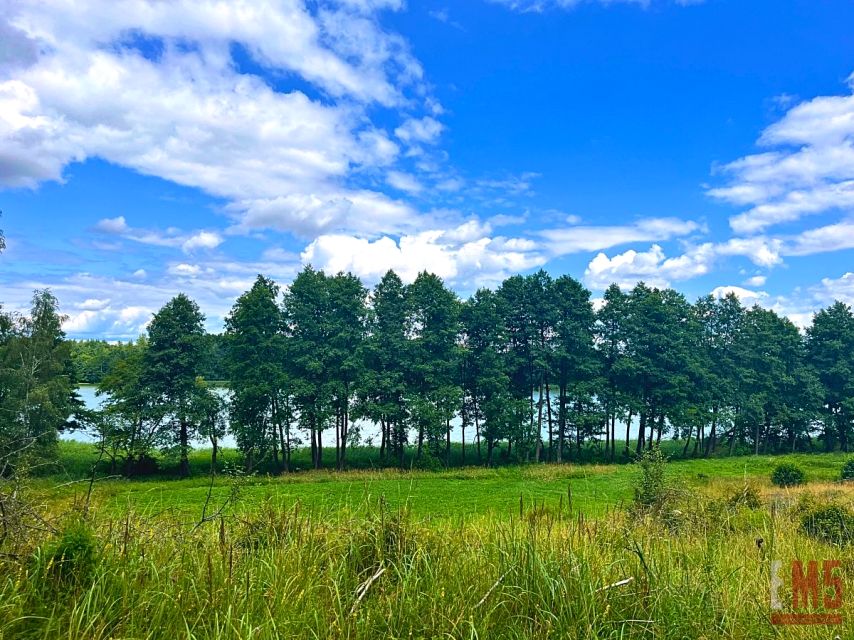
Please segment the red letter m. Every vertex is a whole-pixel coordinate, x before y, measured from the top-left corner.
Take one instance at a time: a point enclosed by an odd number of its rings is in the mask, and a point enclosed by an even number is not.
[[[812,560],[808,562],[807,574],[804,576],[802,561],[792,561],[792,568],[793,609],[808,608],[808,600],[812,600],[812,608],[818,608],[818,565],[816,561]]]

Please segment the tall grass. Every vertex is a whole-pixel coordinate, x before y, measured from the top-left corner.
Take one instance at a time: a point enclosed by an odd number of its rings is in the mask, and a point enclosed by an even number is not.
[[[5,558],[0,569],[0,638],[139,639],[322,638],[831,638],[835,632],[824,627],[774,628],[769,621],[769,569],[771,560],[842,558],[844,583],[854,585],[854,560],[849,552],[805,536],[798,530],[793,493],[765,493],[763,507],[753,510],[725,498],[741,485],[732,480],[686,496],[671,509],[652,518],[615,508],[592,520],[572,508],[569,496],[538,502],[521,501],[513,512],[466,518],[415,517],[405,505],[392,507],[380,497],[359,509],[315,507],[274,496],[199,524],[172,512],[129,511],[119,517],[94,505],[90,520],[99,560],[84,580],[60,580],[35,559],[57,544],[54,535],[29,541],[30,549],[18,558]],[[841,610],[848,624],[834,631],[847,638],[854,632],[854,592]]]

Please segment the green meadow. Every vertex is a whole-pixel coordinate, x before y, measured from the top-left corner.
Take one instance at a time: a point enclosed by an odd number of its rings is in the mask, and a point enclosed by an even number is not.
[[[843,454],[809,454],[674,460],[663,464],[664,482],[657,486],[638,464],[531,464],[488,468],[472,466],[433,471],[376,469],[302,471],[284,475],[240,475],[235,451],[223,451],[216,475],[209,474],[209,452],[200,449],[191,456],[191,478],[175,480],[165,459],[162,475],[137,480],[86,474],[96,461],[92,445],[63,442],[59,467],[21,486],[21,501],[32,511],[19,514],[27,535],[7,535],[6,553],[0,559],[0,639],[85,639],[470,638],[665,638],[669,639],[850,638],[854,632],[854,572],[849,531],[838,538],[823,537],[804,525],[810,512],[852,513],[854,486],[839,481]],[[842,616],[838,625],[781,626],[771,624],[770,587],[772,559],[784,563],[782,601],[790,612],[793,594],[787,571],[794,559],[839,560],[844,599],[839,608],[823,609],[820,590],[818,612]],[[806,484],[788,488],[773,486],[769,475],[779,463],[794,463],[806,473]],[[639,504],[635,490],[652,486],[652,500]],[[354,461],[370,461],[371,450],[354,452]]]

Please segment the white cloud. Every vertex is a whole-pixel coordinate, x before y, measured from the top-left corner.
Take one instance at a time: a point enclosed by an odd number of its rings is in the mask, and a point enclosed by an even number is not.
[[[512,10],[525,13],[532,12],[539,13],[544,11],[561,9],[565,10],[572,9],[582,4],[597,2],[604,5],[617,4],[632,4],[644,8],[648,7],[652,4],[654,0],[490,0],[491,2],[505,6]],[[705,0],[671,0],[678,5],[684,5],[701,4]]]
[[[129,227],[123,215],[115,218],[106,218],[99,221],[95,226],[95,230],[109,234],[121,234],[129,232]]]
[[[387,176],[386,180],[389,185],[398,190],[413,194],[417,194],[423,191],[423,186],[413,175],[398,171],[390,171]]]
[[[326,235],[318,237],[307,247],[302,256],[303,261],[329,272],[350,271],[370,282],[375,282],[389,269],[394,269],[404,281],[412,282],[420,271],[427,270],[434,273],[465,290],[470,290],[480,285],[493,284],[511,275],[543,264],[545,260],[532,241],[518,238],[488,237],[489,229],[474,220],[453,229],[426,231],[411,235],[404,235],[397,241],[385,235],[373,241],[346,235]]]
[[[749,278],[744,281],[745,286],[754,287],[764,286],[767,280],[767,276],[761,275],[757,275]]]
[[[815,215],[836,210],[854,210],[854,94],[837,96],[820,96],[794,106],[778,121],[767,128],[759,138],[758,145],[774,150],[746,156],[722,167],[722,172],[730,179],[726,185],[708,190],[711,196],[740,206],[751,205],[748,209],[732,217],[729,222],[736,233],[747,234],[760,232],[772,226],[794,221],[808,215]],[[854,74],[849,79],[850,88],[854,93]]]
[[[406,143],[435,143],[445,127],[429,115],[419,119],[415,118],[408,119],[401,125],[395,129],[395,135]]]
[[[200,274],[203,270],[197,265],[193,265],[185,263],[180,263],[169,267],[168,272],[173,275],[182,276],[191,276]]]
[[[184,253],[191,253],[200,249],[214,250],[223,242],[223,238],[216,232],[208,231],[199,231],[187,234],[176,228],[169,228],[164,231],[138,228],[131,227],[122,215],[118,217],[102,219],[93,227],[96,232],[109,235],[116,235],[122,238],[143,244],[164,247],[181,248]],[[121,244],[104,246],[105,249],[116,250],[120,248]]]
[[[580,225],[549,229],[536,232],[536,234],[544,239],[544,244],[552,254],[557,256],[575,253],[600,250],[634,242],[659,242],[701,231],[703,227],[696,222],[672,218],[647,218],[631,224],[610,226]]]
[[[596,290],[606,289],[610,284],[615,283],[622,288],[630,288],[641,280],[652,286],[659,287],[669,287],[672,280],[683,280],[709,273],[714,248],[709,244],[702,245],[691,252],[672,258],[667,258],[662,248],[656,244],[644,253],[632,249],[610,258],[604,253],[597,254],[585,270],[584,279],[587,285]]]
[[[846,220],[840,222],[804,231],[787,239],[784,250],[786,255],[801,256],[854,248],[854,220]]]
[[[181,244],[182,248],[186,252],[191,252],[197,249],[213,249],[219,246],[223,240],[219,234],[212,232],[202,231],[193,235]]]
[[[191,0],[83,0],[72,3],[15,3],[0,19],[0,35],[15,33],[14,50],[0,54],[0,186],[34,186],[46,180],[61,181],[67,164],[95,157],[226,199],[237,230],[267,227],[313,236],[328,231],[364,232],[383,228],[388,208],[404,209],[382,193],[351,187],[352,172],[391,166],[400,149],[384,130],[371,124],[367,109],[374,103],[412,113],[415,97],[431,115],[439,112],[422,80],[423,72],[403,38],[380,27],[375,11],[401,9],[402,2],[391,0],[327,0],[309,5],[301,0],[204,0],[201,4]],[[274,76],[293,72],[324,97],[312,98],[305,91],[277,92],[259,76],[242,72],[232,55],[235,44]],[[434,142],[444,126],[434,118],[411,116],[397,131],[405,142]],[[213,237],[207,235],[190,242],[186,249],[213,247]],[[121,233],[118,217],[113,227],[100,230]]]
[[[770,296],[767,292],[750,290],[737,286],[720,286],[715,288],[711,291],[711,295],[717,298],[723,298],[730,294],[734,294],[744,305],[750,306],[765,300]]]
[[[835,279],[831,278],[823,278],[819,284],[810,290],[816,300],[823,306],[829,305],[836,301],[841,301],[854,306],[854,273],[847,272],[840,277]]]
[[[711,273],[716,262],[723,256],[744,256],[759,266],[770,267],[780,263],[781,242],[760,237],[749,238],[733,238],[719,243],[707,242],[695,245],[687,245],[681,255],[667,258],[661,246],[654,244],[648,251],[640,252],[632,249],[612,257],[600,252],[589,264],[585,273],[585,282],[594,289],[604,289],[613,282],[624,288],[629,288],[641,280],[658,287],[668,287],[674,282],[686,280]]]

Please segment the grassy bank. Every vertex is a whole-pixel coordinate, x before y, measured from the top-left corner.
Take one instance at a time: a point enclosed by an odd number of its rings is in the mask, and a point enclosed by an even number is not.
[[[849,637],[854,626],[779,628],[770,625],[768,600],[770,559],[844,557],[843,578],[850,585],[854,572],[850,554],[801,534],[795,509],[798,493],[832,493],[850,502],[852,493],[841,485],[815,484],[810,488],[783,492],[764,486],[760,492],[762,504],[751,508],[728,500],[744,484],[739,478],[716,480],[698,491],[681,492],[680,505],[663,516],[634,516],[624,509],[613,509],[592,519],[564,500],[529,503],[503,515],[485,513],[464,518],[433,518],[390,504],[379,497],[358,508],[329,509],[306,498],[294,502],[276,493],[257,504],[237,503],[235,510],[196,527],[175,511],[114,511],[108,500],[96,500],[92,516],[95,556],[77,573],[55,570],[56,537],[46,536],[22,562],[4,561],[0,593],[0,638],[129,638],[707,638],[808,638]],[[854,603],[848,598],[841,612],[847,621],[854,620]],[[308,480],[294,485],[333,488],[334,484]],[[488,479],[472,476],[466,481],[476,486]]]
[[[182,481],[103,479],[93,484],[54,477],[38,479],[23,490],[27,501],[45,520],[0,559],[0,639],[100,640],[111,638],[175,639],[286,638],[614,638],[845,638],[854,635],[854,597],[845,594],[842,626],[776,627],[770,623],[770,561],[841,559],[842,582],[850,593],[854,580],[851,546],[823,542],[803,529],[804,505],[832,503],[854,508],[854,486],[837,482],[844,456],[831,454],[679,461],[667,463],[666,506],[639,514],[631,505],[641,475],[637,465],[532,465],[487,469],[475,467],[442,471],[316,471],[280,476],[217,475],[212,485],[204,474]],[[806,470],[808,485],[788,490],[771,486],[770,471],[779,462],[794,462]],[[783,602],[791,602],[791,588],[781,590]],[[78,524],[88,501],[86,525]],[[751,501],[739,497],[752,486]]]

